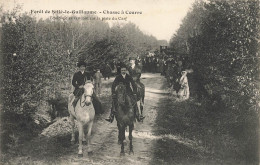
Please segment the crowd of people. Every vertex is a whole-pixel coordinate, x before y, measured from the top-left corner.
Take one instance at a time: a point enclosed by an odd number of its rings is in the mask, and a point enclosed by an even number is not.
[[[183,63],[185,60],[178,58],[175,59],[171,57],[164,56],[164,57],[155,56],[147,57],[149,56],[141,58],[139,57],[128,61],[133,61],[130,63],[135,69],[130,68],[128,74],[133,75],[132,71],[135,71],[136,77],[138,77],[136,83],[140,82],[141,73],[147,72],[154,73],[159,73],[166,78],[168,87],[170,90],[175,91],[178,97],[184,100],[188,99],[190,94],[189,90],[189,86],[187,74],[192,72],[192,70],[186,67]],[[97,68],[93,74],[89,75],[89,73],[84,71],[86,68],[86,63],[79,63],[78,66],[80,69],[82,66],[82,69],[74,75],[72,83],[75,88],[74,94],[76,97],[82,94],[81,86],[75,82],[85,81],[83,77],[88,79],[92,79],[95,87],[95,94],[100,97],[101,91],[102,82],[101,78],[108,79],[112,76],[116,76],[121,75],[121,70],[122,66],[126,64],[125,61],[118,60],[114,60],[114,61],[110,63],[106,63],[103,67]],[[100,104],[99,100],[97,99],[98,104]],[[74,104],[77,102],[75,100]]]
[[[163,55],[165,56],[149,56],[141,57],[141,59],[138,55],[136,59],[135,57],[135,63],[140,69],[142,73],[159,73],[167,79],[167,83],[168,87],[169,88],[175,91],[178,95],[178,96],[183,98],[184,99],[188,99],[189,97],[189,89],[188,76],[192,71],[190,67],[184,64],[188,61],[179,57],[177,58],[172,58],[174,57]],[[114,60],[110,63],[106,63],[102,69],[101,67],[101,72],[104,78],[104,80],[108,79],[112,76],[117,76],[120,72],[120,66],[126,61],[118,60]]]
[[[156,57],[152,56],[153,57],[146,56],[148,57],[145,57],[141,59],[140,60],[141,65],[142,63],[143,69],[142,67],[143,71],[143,72],[160,73],[163,75],[165,74],[166,68],[166,63],[165,59],[160,57]]]
[[[188,99],[189,97],[189,87],[187,74],[192,72],[192,71],[189,67],[184,65],[185,60],[179,57],[178,58],[174,58],[170,56],[147,56],[143,58],[140,59],[139,62],[142,66],[142,72],[159,73],[167,79],[167,83],[168,87],[176,92],[178,96],[184,99]]]

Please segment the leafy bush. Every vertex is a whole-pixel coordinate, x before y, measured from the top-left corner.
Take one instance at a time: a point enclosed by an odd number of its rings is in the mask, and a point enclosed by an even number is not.
[[[257,135],[259,116],[259,50],[259,1],[254,0],[250,1],[220,0],[222,1],[214,0],[207,2],[196,2],[193,6],[192,10],[188,13],[178,31],[171,40],[171,45],[177,54],[187,54],[188,64],[194,71],[194,78],[190,79],[191,83],[199,84],[202,88],[191,89],[192,92],[206,96],[204,101],[208,102],[208,110],[215,111],[219,111],[230,115],[222,119],[222,124],[227,124],[231,131],[230,134],[234,135],[234,138],[239,139],[241,147],[246,155],[254,155],[256,150],[249,147],[257,144],[258,135]]]
[[[105,22],[99,20],[93,21],[85,21],[81,22],[74,20],[63,21],[63,20],[38,19],[28,14],[22,12],[20,6],[9,12],[5,12],[0,7],[1,27],[1,52],[2,56],[0,61],[2,62],[0,73],[1,73],[2,120],[3,136],[2,146],[5,148],[10,141],[4,141],[11,135],[19,140],[21,133],[31,130],[33,133],[36,128],[40,129],[35,122],[33,116],[40,109],[46,108],[46,114],[49,113],[55,119],[55,112],[49,112],[49,108],[40,106],[50,103],[59,112],[64,112],[64,101],[71,87],[71,81],[73,73],[76,72],[76,62],[80,60],[85,60],[88,65],[87,69],[91,70],[95,67],[100,67],[106,62],[110,63],[114,59],[127,59],[129,55],[136,55],[155,48],[159,46],[156,38],[143,34],[134,24],[130,23],[123,25],[118,24],[111,27]],[[30,136],[35,133],[27,134]]]

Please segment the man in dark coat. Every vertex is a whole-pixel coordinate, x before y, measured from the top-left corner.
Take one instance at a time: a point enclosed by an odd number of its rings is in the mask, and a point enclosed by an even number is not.
[[[137,63],[137,59],[133,57],[130,57],[129,60],[130,64],[127,69],[129,73],[129,74],[133,79],[137,87],[137,101],[139,101],[140,100],[143,104],[144,102],[145,92],[145,88],[144,84],[140,81],[142,71],[142,67]],[[145,118],[141,113],[140,118],[143,120]],[[142,108],[141,106],[140,108]]]
[[[112,69],[107,62],[103,69],[103,73],[104,79],[105,81],[107,77],[108,79],[108,81],[111,75]]]
[[[84,92],[84,86],[86,81],[88,80],[93,81],[92,75],[89,73],[85,71],[86,67],[86,63],[84,61],[80,61],[79,63],[78,61],[77,67],[79,67],[79,71],[75,73],[72,80],[72,84],[75,88],[73,93],[75,97],[74,101],[73,102],[73,106],[75,107],[80,97]],[[101,112],[103,111],[102,108],[101,103],[97,96],[96,97],[95,91],[92,96],[93,100],[93,104],[95,109],[97,112]]]
[[[135,77],[138,79],[136,80],[140,80],[141,74],[142,69],[141,66],[136,63],[136,59],[134,57],[130,57],[129,60],[130,64],[127,68],[128,71],[130,76],[134,78]]]
[[[113,98],[111,112],[109,118],[104,120],[111,122],[112,123],[114,119],[114,116],[116,112],[116,108],[115,108],[114,104],[116,101],[116,96],[115,89],[118,84],[119,86],[119,83],[123,83],[126,87],[126,94],[132,99],[135,101],[136,101],[137,97],[136,95],[137,91],[137,87],[133,79],[130,75],[126,73],[127,69],[126,65],[122,64],[121,63],[120,70],[120,74],[116,76],[116,77],[112,85],[112,100]],[[136,104],[135,104],[134,108],[135,112],[135,116],[139,122],[140,121],[144,119],[141,117],[140,116],[138,108]],[[131,84],[133,88],[133,91],[130,86]]]
[[[119,60],[116,65],[116,69],[117,69],[116,75],[120,75],[121,70],[121,66],[125,64],[120,60]]]

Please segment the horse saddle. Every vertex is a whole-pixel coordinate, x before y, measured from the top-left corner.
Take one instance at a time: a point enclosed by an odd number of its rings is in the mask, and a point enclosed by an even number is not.
[[[84,93],[84,89],[82,88],[78,88],[80,89],[75,89],[73,93],[74,95],[74,99],[72,103],[73,107],[75,108],[78,101],[83,94]]]

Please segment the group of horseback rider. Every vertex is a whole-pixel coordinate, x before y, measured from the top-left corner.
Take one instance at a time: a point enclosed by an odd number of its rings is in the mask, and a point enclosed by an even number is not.
[[[115,105],[117,101],[116,99],[115,90],[116,86],[120,83],[123,83],[126,87],[126,93],[131,99],[134,106],[135,116],[138,122],[143,121],[144,117],[140,115],[138,107],[136,103],[137,101],[137,84],[141,84],[140,80],[141,74],[141,67],[135,64],[135,58],[131,57],[129,59],[130,65],[127,65],[123,63],[121,63],[120,68],[120,72],[116,77],[112,85],[112,105],[111,112],[109,118],[105,119],[107,121],[112,123],[117,110]],[[80,61],[77,65],[79,69],[79,71],[75,73],[72,80],[72,84],[75,88],[74,92],[73,93],[75,97],[73,104],[74,107],[82,94],[84,93],[84,89],[83,87],[86,81],[93,81],[93,79],[91,73],[85,71],[86,69],[86,64],[84,61]],[[92,96],[94,104],[93,103],[95,110],[97,106],[101,105],[101,101],[97,98],[95,91]],[[126,74],[128,70],[129,74]]]

